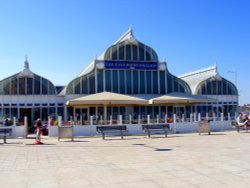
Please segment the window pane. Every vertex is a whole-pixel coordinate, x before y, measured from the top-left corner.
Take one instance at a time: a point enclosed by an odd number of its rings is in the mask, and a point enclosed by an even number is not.
[[[86,76],[84,77],[82,77],[82,94],[88,94],[88,81]]]
[[[19,94],[21,95],[25,95],[25,85],[26,87],[25,82],[25,78],[23,77],[21,78],[19,78]]]
[[[34,78],[34,94],[39,95],[40,93],[40,77],[36,76]]]
[[[145,94],[145,72],[144,71],[140,71],[140,94]]]
[[[131,46],[130,45],[126,45],[126,60],[131,60]]]
[[[117,46],[113,46],[112,49],[112,60],[117,60]]]
[[[75,86],[74,90],[74,94],[80,94],[80,78],[76,78],[74,81],[74,88]]]
[[[119,58],[120,60],[124,60],[124,45],[120,46],[119,47]]]
[[[138,50],[137,46],[133,45],[133,60],[136,61],[138,60],[138,51],[136,50]]]
[[[49,94],[53,94],[52,95],[56,94],[56,90],[54,85],[50,82],[48,80],[49,90]]]
[[[130,70],[126,70],[126,74],[127,88],[127,94],[131,94],[132,93],[132,89],[131,76],[131,71]]]
[[[120,73],[120,80],[119,78],[120,84],[119,82],[120,86],[120,93],[123,93],[124,95],[125,91],[125,71],[124,70],[120,70],[119,75]]]
[[[153,71],[153,94],[158,94],[158,76],[157,71]]]
[[[42,94],[44,94],[44,95],[48,94],[48,83],[46,79],[42,78]]]
[[[151,71],[147,71],[146,73],[146,77],[147,83],[146,81],[147,94],[151,94],[152,92],[152,88],[151,79],[152,81]]]
[[[139,47],[139,53],[140,61],[144,61],[144,45],[140,44]]]
[[[150,61],[151,59],[151,58],[150,55],[151,57],[150,52],[150,48],[148,47],[146,47],[146,61]]]
[[[13,78],[11,82],[11,94],[12,94],[16,95],[17,93],[17,78]]]
[[[90,89],[89,93],[91,94],[95,93],[95,75],[96,74],[92,73],[89,75],[89,91]]]
[[[160,73],[160,94],[165,94],[166,93],[165,90],[165,73],[166,72],[162,71]]]
[[[113,70],[113,78],[112,76],[113,82],[113,92],[119,93],[118,92],[118,71],[117,70]]]
[[[111,71],[110,70],[106,70],[105,74],[106,78],[106,91],[111,91]]]
[[[32,95],[33,93],[33,78],[27,78],[27,93],[28,95]]]
[[[97,81],[98,87],[97,85],[98,92],[102,92],[103,90],[103,70],[98,70],[97,73]]]
[[[42,108],[42,120],[47,120],[48,118],[48,108]]]
[[[138,72],[139,71],[135,70],[133,72],[133,92],[134,94],[138,94],[139,91],[137,90],[139,90],[138,87],[139,86],[138,81],[139,80],[138,77]]]

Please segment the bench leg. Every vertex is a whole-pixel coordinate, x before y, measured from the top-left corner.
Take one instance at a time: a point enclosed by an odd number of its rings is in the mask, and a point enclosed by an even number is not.
[[[105,135],[103,131],[102,134],[102,139],[105,140]]]
[[[240,127],[239,126],[236,127],[237,129],[238,134],[240,131]]]
[[[122,130],[121,133],[121,139],[124,139],[124,135]]]
[[[149,129],[148,132],[148,138],[152,137],[151,136]]]
[[[167,137],[167,130],[164,130],[165,134],[165,137]]]
[[[6,141],[6,136],[3,137],[4,141],[4,144],[8,143]]]

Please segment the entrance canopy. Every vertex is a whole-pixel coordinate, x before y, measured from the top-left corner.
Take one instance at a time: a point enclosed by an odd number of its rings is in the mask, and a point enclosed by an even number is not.
[[[181,104],[186,105],[191,104],[189,105],[196,104],[202,104],[206,103],[217,102],[217,100],[215,99],[210,98],[202,96],[195,95],[184,93],[172,93],[168,95],[163,95],[159,97],[154,98],[150,100],[149,101],[150,104],[174,104],[172,105]]]
[[[69,106],[75,106],[94,105],[112,105],[110,104],[117,105],[148,105],[148,101],[140,98],[127,95],[120,94],[116,93],[108,92],[100,92],[102,93],[98,93],[89,95],[71,100],[67,101],[66,105],[67,104]]]

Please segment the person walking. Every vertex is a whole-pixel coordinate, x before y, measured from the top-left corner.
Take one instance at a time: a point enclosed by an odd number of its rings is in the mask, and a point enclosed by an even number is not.
[[[44,143],[42,142],[41,141],[42,127],[43,126],[41,120],[38,118],[35,122],[34,126],[36,129],[36,139],[34,143],[35,145],[39,145]]]

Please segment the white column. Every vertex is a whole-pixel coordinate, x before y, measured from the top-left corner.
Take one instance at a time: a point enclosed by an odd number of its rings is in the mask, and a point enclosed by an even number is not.
[[[182,122],[186,121],[185,120],[185,117],[183,113],[182,115]]]
[[[121,125],[122,125],[122,115],[118,115],[118,124]]]
[[[214,111],[213,113],[213,121],[215,121],[216,120]]]
[[[73,122],[73,118],[74,117],[70,116],[70,121],[72,126],[74,123]]]
[[[174,129],[175,134],[176,132],[176,114],[174,114],[173,117]]]
[[[147,115],[147,124],[150,124],[150,115]]]
[[[100,124],[103,125],[103,116],[100,116]]]
[[[228,113],[228,121],[230,121],[231,120],[230,113],[229,111]]]
[[[28,126],[27,128],[28,122],[27,124],[28,120],[26,115],[24,118],[24,122],[25,130],[26,130],[24,134],[24,137],[27,137],[28,133]]]
[[[112,125],[112,115],[110,115],[110,120],[109,124]]]
[[[90,116],[90,125],[93,125],[93,116]]]
[[[141,115],[138,115],[138,124],[141,124]]]
[[[207,112],[206,115],[206,120],[209,120],[209,117]]]
[[[24,126],[28,127],[27,126],[28,122],[27,124],[28,120],[27,122],[27,116],[25,116],[24,119]]]
[[[129,124],[132,124],[132,117],[130,113],[129,116]]]
[[[50,117],[51,116],[48,116],[48,126],[49,128],[51,124]]]
[[[16,126],[16,117],[13,117],[13,126]]]
[[[201,121],[201,115],[202,114],[198,113],[198,121]]]
[[[58,116],[58,126],[62,126],[62,116]]]
[[[176,114],[174,114],[173,117],[173,122],[176,123]]]
[[[190,117],[190,122],[194,121],[193,120],[193,114],[191,112]]]
[[[221,113],[221,121],[225,120],[224,119],[224,115],[225,114]]]
[[[197,121],[196,117],[197,119],[196,115],[196,111],[194,114],[194,119],[195,123]]]
[[[159,115],[157,115],[157,124],[159,124]]]
[[[165,117],[165,123],[167,123],[168,116],[166,112]]]

